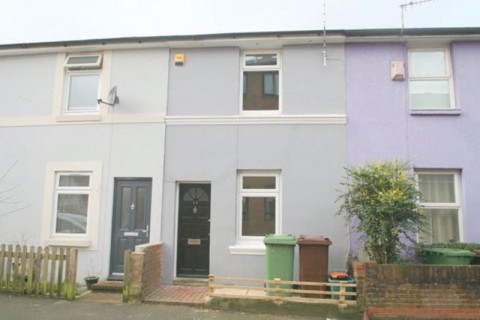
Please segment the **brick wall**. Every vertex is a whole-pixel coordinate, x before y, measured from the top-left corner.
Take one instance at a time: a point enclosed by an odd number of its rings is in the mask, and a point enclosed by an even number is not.
[[[413,265],[380,265],[372,262],[354,263],[353,267],[357,285],[357,299],[360,306],[364,308],[375,309],[383,308],[387,309],[414,308],[455,310],[462,309],[475,309],[480,310],[480,266],[471,265],[467,266]]]
[[[123,295],[123,302],[139,302],[143,301],[145,297],[156,289],[160,287],[161,283],[162,253],[164,244],[158,243],[156,244],[148,244],[137,246],[136,247],[135,251],[126,251],[125,256],[124,284]]]

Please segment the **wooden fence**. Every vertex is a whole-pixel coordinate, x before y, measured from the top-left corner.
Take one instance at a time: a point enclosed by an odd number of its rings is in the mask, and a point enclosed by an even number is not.
[[[250,279],[226,277],[218,277],[214,275],[209,275],[209,296],[212,297],[247,299],[272,300],[278,302],[286,301],[331,304],[337,304],[340,306],[357,305],[355,292],[356,284],[342,281],[334,283],[314,282],[288,281],[282,281],[279,279],[270,280]]]
[[[34,294],[52,297],[64,297],[69,300],[75,299],[76,279],[76,274],[78,254],[77,249],[62,247],[48,247],[44,248],[40,247],[36,248],[32,246],[28,250],[27,246],[7,246],[3,244],[0,247],[0,291],[5,291],[18,292],[22,294]]]

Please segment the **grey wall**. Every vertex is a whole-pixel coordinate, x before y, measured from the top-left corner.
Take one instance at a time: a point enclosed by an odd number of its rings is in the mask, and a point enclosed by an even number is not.
[[[0,57],[0,117],[25,116],[31,117],[48,115],[51,113],[53,97],[53,87],[55,79],[56,54],[44,54],[32,56],[20,56]]]
[[[285,114],[345,114],[345,79],[344,56],[344,45],[328,45],[328,58],[326,66],[324,66],[323,55],[323,47],[316,45],[311,46],[288,46],[283,49],[282,63],[283,91],[283,110]]]
[[[168,49],[144,49],[140,50],[123,50],[114,52],[112,58],[112,63],[111,86],[118,86],[118,94],[120,98],[121,105],[119,105],[118,112],[127,113],[152,113],[165,112],[167,99],[168,65],[168,59],[169,53]]]
[[[170,64],[168,102],[168,115],[202,115],[206,114],[215,115],[231,115],[238,114],[239,107],[240,71],[240,51],[236,48],[211,48],[207,49],[194,49],[172,50]],[[185,65],[180,67],[174,65],[173,57],[177,53],[181,53],[185,54]]]

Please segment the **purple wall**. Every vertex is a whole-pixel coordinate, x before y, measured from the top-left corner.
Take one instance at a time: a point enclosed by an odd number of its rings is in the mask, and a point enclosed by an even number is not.
[[[407,50],[404,44],[391,43],[371,44],[348,44],[346,48],[346,62],[348,137],[348,161],[350,166],[370,160],[402,159],[410,161],[416,168],[429,169],[460,169],[462,181],[461,189],[462,199],[462,208],[463,242],[480,242],[480,233],[477,228],[480,224],[480,42],[468,43],[463,42],[450,44],[454,82],[456,106],[462,110],[458,115],[411,115],[408,103],[408,81],[391,81],[390,76],[390,63],[394,60],[404,61],[407,66]],[[352,235],[352,249],[356,248],[356,237]]]

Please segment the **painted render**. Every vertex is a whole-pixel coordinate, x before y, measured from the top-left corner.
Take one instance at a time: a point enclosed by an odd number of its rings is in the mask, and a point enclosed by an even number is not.
[[[480,201],[478,195],[480,191],[480,170],[477,159],[480,155],[480,113],[478,109],[480,101],[480,92],[477,87],[480,71],[478,60],[480,56],[480,45],[479,41],[469,42],[454,41],[449,44],[452,63],[455,103],[460,112],[452,114],[415,114],[410,112],[408,97],[408,80],[396,81],[390,80],[390,61],[404,61],[408,79],[407,48],[404,43],[351,43],[346,45],[347,92],[348,138],[348,164],[353,165],[370,160],[402,159],[407,160],[417,169],[448,169],[461,171],[461,197],[462,211],[460,217],[461,233],[461,241],[470,242],[480,241],[476,226],[480,223],[478,212]],[[358,245],[356,237],[352,237],[352,249],[354,253]]]
[[[109,275],[112,226],[114,178],[153,178],[150,242],[165,242],[163,281],[170,282],[175,277],[176,195],[178,182],[209,182],[212,186],[210,271],[222,275],[264,277],[264,254],[233,254],[230,248],[236,245],[237,193],[237,175],[240,170],[275,170],[281,173],[281,232],[297,235],[324,235],[332,240],[330,268],[344,268],[348,247],[348,235],[342,220],[334,214],[337,210],[335,188],[341,176],[346,159],[344,48],[341,44],[332,45],[329,54],[332,62],[323,67],[322,48],[319,44],[306,45],[304,40],[292,40],[301,45],[283,45],[283,40],[274,42],[273,48],[281,53],[282,100],[280,114],[273,116],[245,116],[240,113],[241,54],[244,48],[255,49],[257,42],[245,41],[242,48],[230,40],[224,45],[202,48],[192,40],[183,48],[169,48],[163,43],[144,45],[140,43],[119,45],[104,43],[80,44],[35,48],[8,48],[0,55],[0,105],[13,107],[0,109],[0,144],[3,148],[0,168],[8,168],[14,164],[2,182],[2,190],[6,189],[13,203],[7,207],[13,212],[0,217],[1,242],[32,245],[62,245],[51,241],[48,231],[52,229],[54,204],[53,183],[54,168],[98,168],[98,188],[94,190],[97,201],[89,227],[89,241],[63,243],[80,247],[78,281],[88,274],[94,273],[105,279]],[[86,52],[103,53],[100,97],[105,98],[110,88],[117,85],[120,103],[113,107],[101,105],[97,115],[68,116],[62,113],[64,94],[64,61],[67,54]],[[186,54],[186,65],[180,69],[173,65],[173,55],[178,52]]]
[[[356,253],[356,237],[351,236],[342,218],[338,216],[337,190],[344,174],[343,166],[372,160],[398,158],[411,161],[417,169],[461,169],[462,241],[480,241],[475,229],[480,220],[477,210],[480,206],[478,173],[480,115],[476,110],[480,97],[478,89],[480,46],[479,41],[462,41],[453,30],[450,34],[450,44],[457,113],[428,115],[411,114],[408,105],[408,81],[391,81],[390,76],[390,61],[408,61],[405,43],[426,31],[412,30],[412,36],[400,39],[387,31],[333,31],[328,37],[328,60],[324,67],[322,39],[318,32],[244,35],[216,35],[75,42],[60,44],[5,46],[0,49],[0,176],[11,167],[0,183],[0,192],[6,189],[9,202],[2,204],[0,215],[0,242],[47,246],[50,240],[47,231],[52,225],[53,190],[49,185],[52,165],[98,168],[97,202],[89,242],[80,246],[78,281],[92,271],[105,279],[109,274],[112,227],[114,178],[152,178],[150,242],[164,242],[163,282],[170,283],[175,278],[178,217],[178,186],[182,183],[211,183],[210,272],[223,276],[263,278],[265,257],[262,250],[251,252],[239,250],[237,218],[239,214],[237,176],[242,171],[271,170],[280,173],[281,234],[319,235],[331,238],[329,269],[344,269],[348,252]],[[104,58],[102,70],[100,96],[105,99],[111,87],[117,86],[121,102],[113,107],[101,105],[98,114],[77,116],[62,115],[64,64],[66,53],[101,52]],[[246,50],[272,50],[280,52],[280,111],[273,114],[247,114],[241,112],[242,53]],[[185,55],[185,66],[175,67],[174,56],[177,52]],[[298,274],[298,248],[295,253],[295,278]],[[461,31],[478,37],[478,31]],[[431,40],[442,34],[434,31]]]
[[[184,182],[202,182],[211,184],[210,272],[219,275],[240,277],[261,278],[265,276],[265,254],[240,254],[233,252],[237,242],[237,173],[242,170],[275,170],[281,172],[281,233],[299,236],[303,234],[329,237],[333,243],[330,249],[330,269],[344,269],[348,248],[348,234],[342,219],[336,215],[337,209],[335,189],[341,178],[346,158],[346,130],[344,120],[321,123],[322,119],[334,116],[344,117],[345,104],[344,57],[343,45],[332,46],[330,52],[331,62],[324,68],[321,45],[303,45],[281,47],[282,109],[273,124],[270,118],[240,115],[241,48],[176,49],[172,51],[170,63],[167,122],[162,238],[164,249],[163,281],[169,283],[175,276],[178,184]],[[177,53],[184,53],[186,62],[183,67],[175,67],[172,56]],[[314,123],[306,123],[295,119],[299,115],[312,119]],[[297,249],[294,261],[299,261]],[[299,274],[296,268],[295,277]]]
[[[117,84],[121,103],[112,107],[102,105],[99,118],[93,121],[72,118],[68,120],[57,116],[58,111],[55,105],[56,94],[62,90],[55,87],[63,80],[56,78],[56,70],[63,70],[64,52],[54,52],[30,55],[26,51],[20,55],[0,56],[0,145],[3,153],[0,159],[1,176],[11,167],[0,184],[3,199],[8,197],[8,203],[2,205],[0,216],[0,242],[5,243],[35,245],[48,245],[50,237],[44,232],[52,222],[52,213],[43,209],[52,207],[53,189],[46,190],[46,181],[52,177],[46,177],[47,167],[52,164],[73,165],[81,169],[83,165],[94,162],[100,165],[101,171],[98,205],[95,224],[87,226],[92,233],[90,245],[79,248],[79,269],[77,273],[79,283],[88,273],[94,273],[105,279],[109,273],[114,177],[149,177],[153,180],[151,220],[151,242],[160,242],[160,230],[163,172],[166,96],[168,65],[168,49],[144,49],[138,50],[117,50],[104,53],[104,57],[111,61],[104,61],[103,72],[107,73],[102,81],[102,93],[109,91],[110,87]],[[87,49],[102,52],[103,47]],[[84,48],[70,48],[70,50],[87,50]]]

